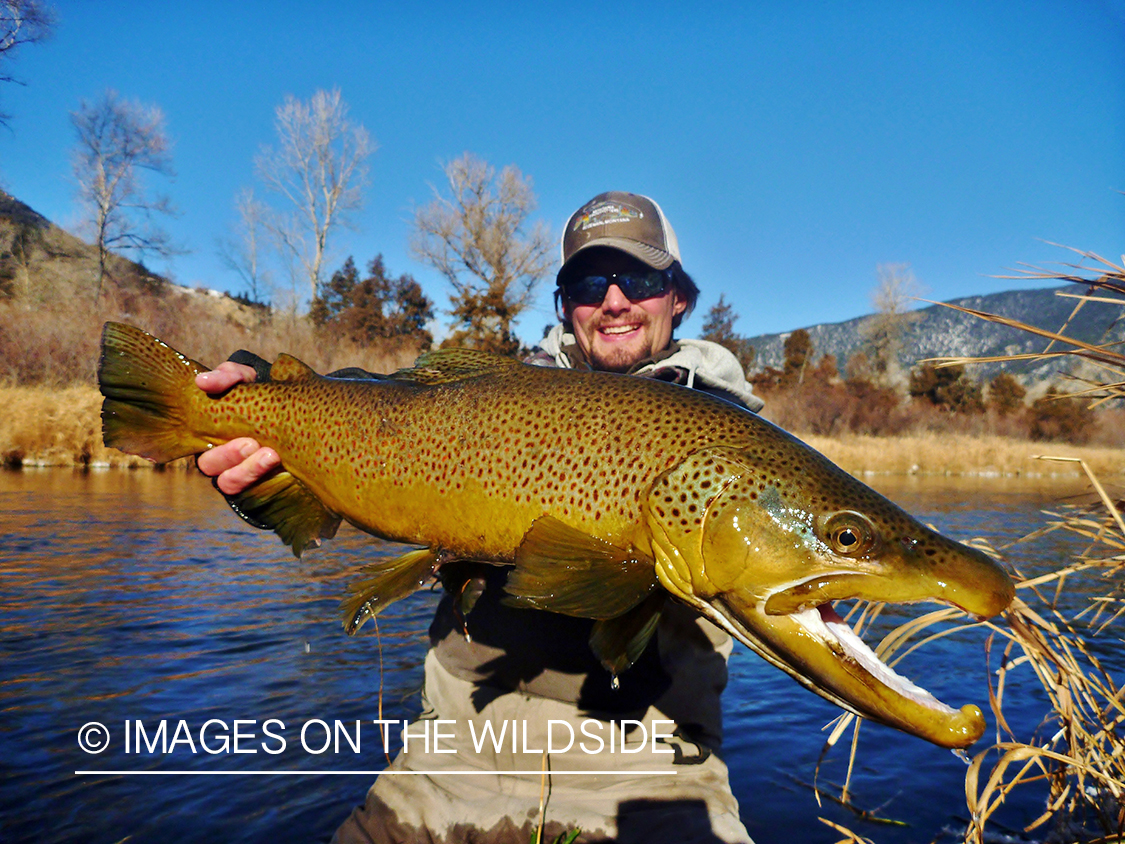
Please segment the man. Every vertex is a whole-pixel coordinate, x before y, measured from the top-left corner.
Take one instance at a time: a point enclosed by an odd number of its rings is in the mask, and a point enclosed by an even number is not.
[[[425,663],[424,712],[408,734],[419,735],[442,719],[454,725],[444,753],[417,750],[419,741],[394,761],[392,771],[432,772],[413,776],[380,776],[366,800],[337,832],[336,840],[394,842],[526,842],[538,823],[542,795],[546,794],[544,842],[577,827],[585,840],[665,842],[749,842],[719,756],[722,738],[720,700],[732,643],[728,636],[677,603],[664,610],[652,644],[622,677],[611,677],[589,650],[592,621],[503,604],[504,569],[464,562],[459,577],[479,595],[467,616],[453,595],[443,597],[430,630],[432,646]],[[673,339],[673,331],[694,306],[699,290],[682,268],[676,235],[658,205],[646,196],[610,191],[593,198],[571,217],[563,234],[556,302],[563,315],[528,362],[538,365],[594,369],[652,377],[711,392],[756,411],[761,408],[733,354],[711,342]],[[277,453],[243,437],[200,456],[199,465],[228,496],[243,490],[279,465]],[[256,376],[253,368],[227,363],[197,379],[201,388],[214,393]],[[521,733],[499,742],[473,742],[487,726]],[[542,749],[568,748],[545,756]],[[481,776],[454,774],[470,769]]]

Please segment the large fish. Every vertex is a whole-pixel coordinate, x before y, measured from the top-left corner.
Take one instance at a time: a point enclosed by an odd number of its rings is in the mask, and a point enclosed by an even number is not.
[[[694,390],[636,377],[535,367],[481,352],[446,350],[423,355],[414,367],[374,382],[321,377],[292,356],[279,355],[268,382],[241,385],[210,398],[193,384],[203,367],[135,327],[106,324],[99,371],[105,443],[159,462],[197,453],[235,437],[250,436],[280,453],[285,470],[236,498],[232,504],[250,523],[275,530],[296,553],[334,534],[342,518],[372,535],[424,547],[373,567],[346,606],[348,630],[437,575],[456,590],[453,562],[467,560],[514,566],[505,587],[515,603],[596,620],[590,646],[614,674],[628,667],[642,652],[668,596],[686,603],[806,687],[848,710],[948,747],[968,746],[982,735],[985,721],[978,707],[950,708],[881,663],[833,610],[833,601],[851,599],[887,602],[941,601],[983,618],[1001,613],[1013,597],[1013,582],[987,555],[939,535],[790,435],[740,407]]]

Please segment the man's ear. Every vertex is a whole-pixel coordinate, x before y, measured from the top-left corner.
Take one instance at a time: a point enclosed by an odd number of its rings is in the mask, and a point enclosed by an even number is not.
[[[556,317],[563,323],[568,326],[571,324],[573,305],[567,301],[561,290],[557,288],[554,292],[555,306]]]
[[[681,316],[686,310],[688,306],[688,301],[680,294],[679,290],[674,289],[674,295],[673,316]]]

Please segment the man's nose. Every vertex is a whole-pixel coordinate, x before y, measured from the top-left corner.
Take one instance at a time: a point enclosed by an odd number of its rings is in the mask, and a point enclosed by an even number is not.
[[[603,300],[602,307],[603,311],[607,313],[620,313],[630,309],[631,302],[618,285],[612,283],[609,287]]]

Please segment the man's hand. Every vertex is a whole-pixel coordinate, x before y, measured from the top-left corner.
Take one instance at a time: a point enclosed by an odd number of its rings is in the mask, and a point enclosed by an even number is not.
[[[274,449],[260,447],[254,439],[244,437],[227,442],[199,455],[197,464],[201,472],[210,477],[217,477],[217,486],[224,494],[236,496],[282,464],[280,458]],[[211,395],[222,393],[239,383],[253,382],[257,377],[253,368],[227,361],[221,364],[214,370],[201,373],[196,377],[196,385]]]

